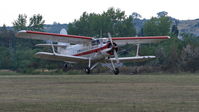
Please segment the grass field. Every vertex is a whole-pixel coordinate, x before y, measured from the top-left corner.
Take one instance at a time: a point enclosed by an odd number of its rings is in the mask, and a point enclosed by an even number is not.
[[[165,74],[163,75],[117,75],[119,76],[111,75],[0,75],[0,111],[3,112],[199,112],[199,74],[192,74],[173,75]]]

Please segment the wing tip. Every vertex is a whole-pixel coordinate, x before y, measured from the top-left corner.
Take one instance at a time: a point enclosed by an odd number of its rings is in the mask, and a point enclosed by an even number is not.
[[[28,32],[25,30],[21,30],[17,32],[15,36],[18,37],[22,37],[23,34]]]
[[[28,31],[24,30],[20,30],[20,31],[17,32],[19,33],[26,33]]]

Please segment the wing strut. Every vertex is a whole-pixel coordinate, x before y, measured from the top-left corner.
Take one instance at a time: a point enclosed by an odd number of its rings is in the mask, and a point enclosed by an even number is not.
[[[51,43],[52,49],[54,56],[56,54],[55,49],[52,41]]]
[[[89,57],[88,62],[89,60],[88,67],[85,68],[85,72],[88,74],[90,74],[91,70],[95,68],[99,63],[95,63],[94,65],[91,65],[91,57]]]
[[[138,58],[139,54],[140,44],[137,44],[137,48],[136,55]]]

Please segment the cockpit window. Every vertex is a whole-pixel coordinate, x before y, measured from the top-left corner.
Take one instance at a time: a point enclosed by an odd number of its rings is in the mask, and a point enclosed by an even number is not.
[[[101,39],[103,40],[103,44],[106,44],[108,41],[108,39],[106,38]]]
[[[91,43],[93,47],[94,46],[102,46],[102,45],[107,43],[108,41],[108,39],[106,38],[102,38],[96,39],[97,38],[93,39]]]
[[[100,43],[100,41],[98,40],[92,40],[92,46],[99,45]]]

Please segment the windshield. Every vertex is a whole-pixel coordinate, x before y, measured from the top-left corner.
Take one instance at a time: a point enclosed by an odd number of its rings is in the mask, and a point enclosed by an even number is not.
[[[95,46],[100,44],[100,41],[98,40],[92,40],[92,46]]]

